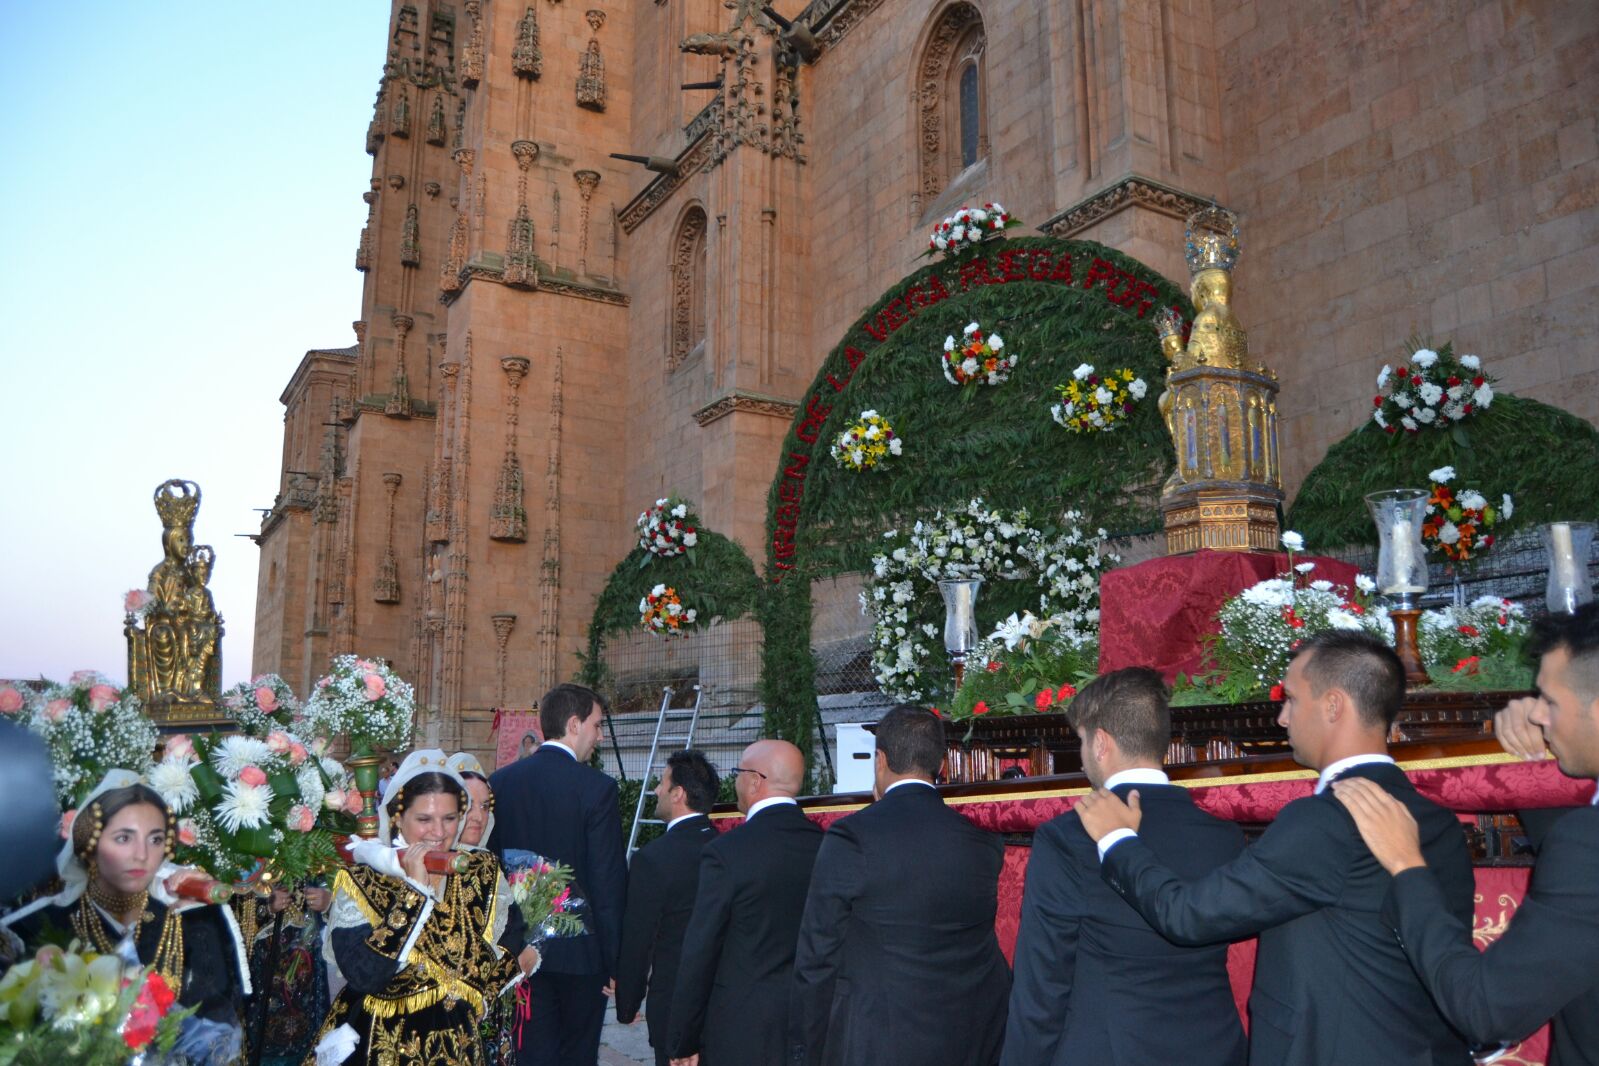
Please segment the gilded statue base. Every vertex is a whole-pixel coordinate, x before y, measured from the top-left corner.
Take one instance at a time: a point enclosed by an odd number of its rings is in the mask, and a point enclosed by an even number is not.
[[[1164,520],[1168,555],[1186,554],[1205,549],[1228,551],[1275,551],[1279,549],[1279,529],[1277,510],[1283,499],[1282,492],[1259,485],[1216,485],[1206,488],[1188,488],[1163,497],[1161,504]]]
[[[185,731],[194,727],[214,727],[233,728],[233,721],[220,712],[215,704],[209,701],[174,700],[166,703],[156,702],[146,706],[146,714],[160,728],[181,729]]]

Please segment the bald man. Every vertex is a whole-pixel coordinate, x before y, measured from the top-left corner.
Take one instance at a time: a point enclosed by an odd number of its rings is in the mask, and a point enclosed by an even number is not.
[[[697,895],[685,937],[670,1016],[667,1046],[674,1066],[779,1066],[784,1058],[790,985],[800,924],[815,858],[824,832],[804,816],[795,803],[805,772],[800,749],[784,741],[763,740],[749,746],[732,772],[744,823],[708,843],[702,851]]]

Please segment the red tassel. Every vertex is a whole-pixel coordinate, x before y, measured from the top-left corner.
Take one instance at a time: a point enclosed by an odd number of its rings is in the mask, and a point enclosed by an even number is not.
[[[523,1025],[531,1020],[531,994],[529,985],[525,979],[518,986],[516,990],[516,1010],[515,1014],[516,1028],[516,1045],[519,1051],[522,1047]]]

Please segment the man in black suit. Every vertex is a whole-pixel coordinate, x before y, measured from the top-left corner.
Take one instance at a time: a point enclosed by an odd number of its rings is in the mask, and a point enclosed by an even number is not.
[[[1528,893],[1501,937],[1480,954],[1465,937],[1467,931],[1442,908],[1439,881],[1426,867],[1413,816],[1382,792],[1359,780],[1335,783],[1336,796],[1350,810],[1365,841],[1393,878],[1385,915],[1422,980],[1449,1020],[1471,1039],[1483,1043],[1514,1043],[1553,1017],[1550,1066],[1596,1066],[1599,1062],[1599,809],[1592,805],[1566,813],[1555,822],[1540,850]],[[1541,652],[1536,698],[1515,700],[1496,715],[1496,733],[1508,752],[1540,760],[1552,752],[1566,775],[1599,778],[1599,603],[1588,603],[1571,615],[1552,615],[1540,621],[1535,645]]]
[[[1372,780],[1403,803],[1422,825],[1423,850],[1442,886],[1441,902],[1467,927],[1473,916],[1474,880],[1461,826],[1453,814],[1421,797],[1386,752],[1386,735],[1404,700],[1404,670],[1392,649],[1361,632],[1334,630],[1316,634],[1294,650],[1284,682],[1285,700],[1281,715],[1296,761],[1321,772],[1316,793],[1286,805],[1259,840],[1231,862],[1202,877],[1184,880],[1163,863],[1139,836],[1139,793],[1130,793],[1128,802],[1102,789],[1076,806],[1087,832],[1098,841],[1104,878],[1159,932],[1181,945],[1216,943],[1259,934],[1256,974],[1250,1001],[1250,1062],[1255,1066],[1343,1066],[1360,1062],[1465,1066],[1470,1060],[1464,1041],[1443,1018],[1379,914],[1390,879],[1361,840],[1352,819],[1326,787],[1335,779],[1354,776]]]
[[[671,1002],[685,933],[696,896],[701,849],[718,835],[707,816],[716,800],[718,784],[717,772],[701,752],[686,749],[670,755],[656,790],[655,816],[667,823],[666,833],[634,854],[629,871],[627,905],[623,923],[615,996],[617,1021],[631,1025],[648,990],[646,1022],[657,1066],[667,1066],[669,1059],[666,1045]]]
[[[746,822],[706,844],[702,852],[697,893],[685,938],[669,1020],[667,1044],[673,1063],[694,1066],[781,1066],[786,1039],[789,989],[801,915],[822,831],[801,812],[794,800],[802,784],[805,760],[797,747],[784,741],[763,739],[747,747],[735,769],[737,797]]]
[[[626,873],[616,781],[586,764],[599,744],[605,709],[599,695],[584,686],[563,683],[550,691],[541,703],[540,722],[546,740],[534,754],[495,771],[490,780],[498,817],[488,846],[503,861],[507,849],[523,849],[570,866],[574,872],[573,895],[585,901],[587,933],[571,938],[550,940],[541,945],[543,964],[528,980],[532,1020],[520,1026],[518,1060],[524,1066],[593,1066],[597,1059],[608,984],[615,971],[626,881]]]
[[[1098,876],[1098,854],[1078,817],[1068,811],[1036,830],[1027,870],[1002,1066],[1067,1066],[1078,1063],[1125,1066],[1180,1062],[1188,1066],[1243,1066],[1248,1050],[1230,986],[1225,945],[1182,948],[1156,932]],[[1182,878],[1198,878],[1238,857],[1245,842],[1239,826],[1197,810],[1186,788],[1171,785],[1160,767],[1170,743],[1171,727],[1166,689],[1158,671],[1130,667],[1101,676],[1083,688],[1068,706],[1071,723],[1081,741],[1082,764],[1089,783],[1124,798],[1137,787],[1143,814],[1138,835],[1157,858]]]
[[[1010,975],[994,931],[1003,842],[947,807],[932,783],[946,754],[943,724],[927,709],[903,703],[891,709],[876,726],[875,803],[831,826],[818,854],[801,925],[788,1023],[792,1066],[859,1066],[888,1063],[989,1066],[999,1060]]]

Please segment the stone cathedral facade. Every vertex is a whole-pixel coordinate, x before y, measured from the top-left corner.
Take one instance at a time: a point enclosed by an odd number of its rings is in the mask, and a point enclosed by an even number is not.
[[[1182,218],[1212,200],[1240,214],[1244,237],[1237,310],[1256,350],[1280,372],[1283,473],[1289,495],[1330,444],[1368,417],[1374,373],[1415,334],[1481,353],[1507,388],[1599,419],[1599,9],[1590,0],[1401,2],[1388,0],[858,0],[777,0],[775,21],[756,0],[395,0],[365,149],[374,160],[354,265],[366,278],[352,346],[308,351],[284,389],[285,431],[280,491],[262,526],[254,663],[304,691],[338,651],[385,657],[416,684],[432,743],[482,747],[494,707],[522,707],[573,671],[597,591],[633,542],[633,516],[669,490],[695,501],[706,522],[763,559],[763,520],[779,444],[820,361],[862,309],[913,267],[932,223],[962,204],[996,200],[1040,232],[1102,241],[1182,280]]]

